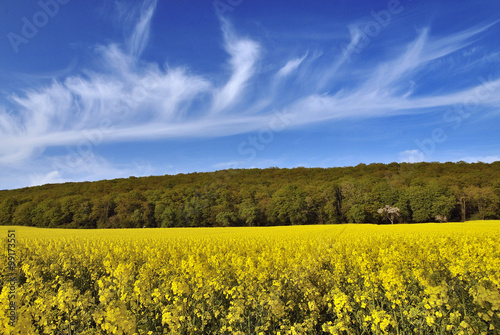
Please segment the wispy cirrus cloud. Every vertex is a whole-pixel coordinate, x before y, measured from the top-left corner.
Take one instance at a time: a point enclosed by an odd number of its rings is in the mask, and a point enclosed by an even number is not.
[[[144,61],[141,57],[148,43],[157,1],[146,1],[142,4],[121,8],[118,14],[129,34],[124,42],[115,41],[108,44],[94,46],[97,67],[82,69],[80,74],[53,81],[45,86],[28,88],[21,94],[11,94],[8,98],[11,103],[9,107],[0,107],[0,165],[9,166],[35,159],[47,148],[77,145],[83,141],[88,141],[89,133],[101,133],[99,143],[138,140],[229,136],[255,131],[267,126],[275,111],[286,111],[290,120],[288,127],[296,127],[344,118],[369,118],[425,112],[429,109],[463,103],[464,97],[477,95],[478,90],[496,90],[500,85],[500,78],[490,77],[481,82],[472,80],[468,87],[458,89],[448,88],[447,93],[417,92],[414,88],[431,73],[431,65],[436,61],[476,43],[484,32],[496,25],[497,21],[485,24],[444,36],[433,35],[431,27],[420,29],[404,46],[394,45],[393,52],[378,60],[371,66],[358,70],[359,60],[351,60],[350,56],[362,36],[357,26],[349,25],[349,42],[329,60],[325,60],[325,53],[307,50],[285,59],[274,57],[271,45],[267,45],[265,39],[258,40],[240,35],[226,18],[219,18],[222,32],[223,47],[228,57],[220,61],[225,73],[215,78],[210,74],[195,73],[187,67],[176,67]],[[64,180],[69,171],[45,171],[38,180]],[[487,106],[498,106],[500,102],[499,94],[483,94],[478,103]],[[96,157],[88,165],[108,170],[106,160]],[[417,152],[408,151],[401,154],[406,161],[421,157]],[[290,74],[301,71],[298,79]]]
[[[277,72],[277,76],[280,77],[285,77],[296,70],[302,63],[307,56],[307,52],[306,54],[299,58],[295,58],[290,60]]]
[[[231,76],[224,86],[219,88],[215,88],[212,109],[215,114],[233,105],[242,94],[249,81],[256,72],[256,65],[260,52],[260,47],[258,43],[246,38],[239,38],[235,33],[230,23],[225,18],[220,18],[225,42],[224,47],[226,51],[231,57],[229,63],[231,71]]]
[[[155,10],[157,4],[157,0],[152,1],[145,1],[142,5],[139,18],[128,41],[128,50],[130,55],[135,58],[139,57],[142,53],[147,45],[149,39],[150,29],[150,23]]]

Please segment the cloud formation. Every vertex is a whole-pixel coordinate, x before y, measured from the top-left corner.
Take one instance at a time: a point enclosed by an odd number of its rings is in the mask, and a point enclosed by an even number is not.
[[[440,93],[418,92],[419,78],[425,77],[434,62],[469,46],[497,22],[488,23],[446,36],[434,36],[430,27],[422,29],[402,48],[393,47],[394,52],[364,71],[354,71],[359,64],[348,59],[361,37],[360,30],[349,24],[350,40],[343,51],[340,47],[329,62],[323,57],[317,57],[312,50],[303,50],[302,57],[290,56],[287,60],[268,59],[270,46],[251,37],[239,35],[227,19],[220,18],[223,46],[228,58],[220,63],[226,65],[226,80],[221,83],[211,78],[209,74],[195,74],[188,68],[144,62],[141,58],[148,42],[157,1],[146,1],[140,6],[135,5],[120,13],[124,22],[128,22],[129,37],[122,43],[116,42],[95,46],[99,67],[86,69],[80,74],[53,81],[47,86],[27,88],[21,95],[10,94],[11,107],[0,107],[0,166],[11,166],[35,159],[47,148],[77,146],[90,141],[93,145],[111,142],[168,138],[218,137],[246,133],[267,127],[276,111],[286,112],[290,120],[289,127],[293,127],[345,118],[372,118],[425,112],[432,108],[466,103],[468,98],[483,106],[500,106],[500,94],[493,94],[500,86],[500,79],[476,77],[468,87]],[[59,171],[49,171],[45,176],[37,177],[38,183],[47,180],[65,180]],[[409,161],[423,158],[414,149],[402,153],[403,159]],[[93,159],[92,164],[107,165],[102,159]],[[342,82],[346,76],[350,76],[349,86],[343,87]],[[300,81],[290,75],[300,70]],[[261,67],[261,63],[273,64],[265,70]]]
[[[301,64],[307,56],[307,52],[305,55],[299,58],[295,58],[290,60],[277,72],[277,76],[280,77],[285,77],[296,70]]]

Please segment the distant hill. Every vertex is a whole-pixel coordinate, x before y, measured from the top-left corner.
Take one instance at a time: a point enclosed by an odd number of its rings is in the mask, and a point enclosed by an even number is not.
[[[401,163],[360,165],[340,168],[248,169],[226,170],[209,173],[198,173],[109,180],[90,182],[55,184],[12,190],[0,191],[0,225],[25,225],[41,227],[93,228],[254,226],[304,224],[367,223],[390,223],[377,210],[387,205],[399,208],[400,216],[396,222],[460,221],[474,219],[500,219],[500,163]]]

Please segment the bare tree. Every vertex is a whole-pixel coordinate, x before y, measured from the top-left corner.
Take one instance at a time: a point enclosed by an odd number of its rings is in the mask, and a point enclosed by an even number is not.
[[[445,215],[443,215],[439,214],[435,216],[435,220],[440,223],[447,222],[448,220],[447,216]]]
[[[384,219],[388,219],[391,223],[392,225],[401,216],[399,207],[394,207],[389,205],[385,205],[384,207],[377,210],[378,213],[382,215]]]

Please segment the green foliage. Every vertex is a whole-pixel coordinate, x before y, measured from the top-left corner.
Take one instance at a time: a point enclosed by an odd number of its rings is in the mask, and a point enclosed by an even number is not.
[[[446,222],[451,216],[453,211],[458,205],[458,200],[453,196],[451,196],[444,194],[438,196],[433,200],[432,207],[433,216],[437,219],[435,220]]]
[[[230,212],[221,212],[217,214],[216,218],[216,222],[218,226],[227,227],[234,226],[237,221],[237,217],[234,213]]]
[[[155,219],[158,226],[164,228],[173,227],[177,226],[177,225],[179,221],[178,217],[179,217],[177,212],[174,208],[170,207],[163,203],[161,203],[156,205],[155,210]]]
[[[351,207],[347,213],[347,218],[349,223],[362,223],[367,222],[367,218],[368,216],[364,205],[360,204],[356,204]]]
[[[410,209],[412,213],[412,217],[414,222],[427,222],[433,220],[432,213],[433,197],[432,190],[425,186],[410,186],[407,191],[409,200]]]
[[[282,225],[298,225],[307,223],[307,212],[306,193],[296,185],[291,184],[277,191],[273,196],[273,202],[272,219],[275,224]]]
[[[493,187],[484,187],[470,186],[465,189],[465,193],[469,201],[471,209],[476,213],[471,216],[475,219],[479,219],[484,220],[490,218],[494,218],[499,205],[499,197],[495,193]]]
[[[32,218],[32,213],[34,209],[36,206],[34,203],[30,202],[25,202],[16,207],[14,214],[12,216],[12,224],[20,226],[31,226],[33,225]]]
[[[500,163],[482,164],[461,163],[402,163],[359,165],[355,167],[321,169],[317,168],[228,170],[209,173],[180,174],[175,176],[163,176],[109,180],[94,182],[58,184],[11,190],[0,191],[0,225],[21,225],[41,227],[92,228],[189,227],[290,225],[307,224],[334,224],[350,222],[376,223],[389,222],[376,212],[387,205],[400,208],[400,216],[396,222],[458,221],[473,219],[500,219]]]
[[[16,207],[18,203],[16,199],[7,195],[7,193],[4,193],[4,198],[2,202],[0,204],[0,225],[7,225],[11,224]]]
[[[258,220],[259,212],[253,199],[247,199],[241,203],[238,207],[239,211],[239,216],[241,220],[245,222],[246,225],[250,226],[254,226]]]

